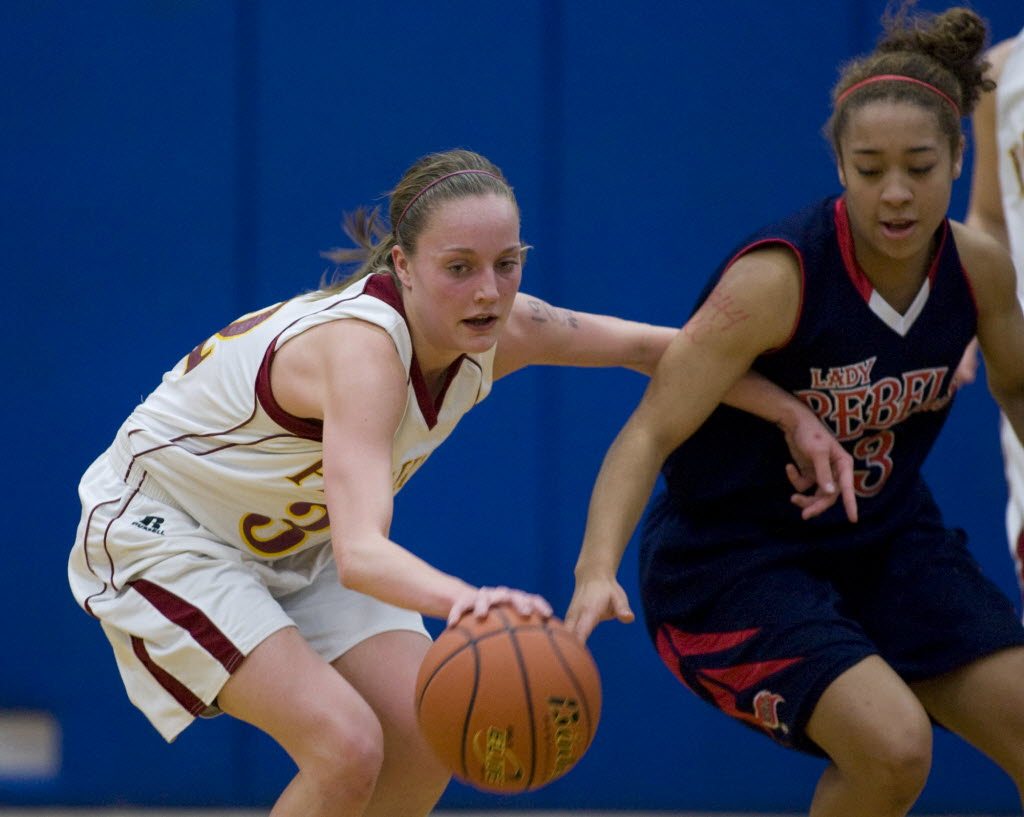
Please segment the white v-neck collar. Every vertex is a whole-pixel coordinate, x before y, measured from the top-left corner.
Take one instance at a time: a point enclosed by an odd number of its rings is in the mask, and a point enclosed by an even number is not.
[[[905,313],[901,314],[895,309],[873,288],[869,297],[867,303],[872,312],[890,328],[902,337],[905,337],[924,308],[931,290],[930,280],[926,277],[919,291]]]

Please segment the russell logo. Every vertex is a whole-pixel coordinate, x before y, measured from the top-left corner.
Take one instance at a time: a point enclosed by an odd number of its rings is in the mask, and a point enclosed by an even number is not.
[[[161,528],[165,521],[164,518],[153,516],[147,516],[139,520],[136,520],[131,523],[134,526],[154,534],[164,535],[164,532]]]

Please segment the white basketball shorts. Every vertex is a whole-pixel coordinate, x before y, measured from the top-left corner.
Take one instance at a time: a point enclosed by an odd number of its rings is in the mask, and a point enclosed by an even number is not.
[[[321,657],[330,662],[369,637],[392,630],[411,630],[430,638],[419,615],[341,586],[328,545],[272,561],[262,560],[218,540],[143,477],[142,486],[126,484],[104,454],[89,467],[79,486],[83,511],[68,566],[71,589],[80,606],[99,620],[111,644],[129,697],[168,742],[172,740],[198,716],[218,714],[215,703],[221,688],[246,655],[273,632],[294,625]]]

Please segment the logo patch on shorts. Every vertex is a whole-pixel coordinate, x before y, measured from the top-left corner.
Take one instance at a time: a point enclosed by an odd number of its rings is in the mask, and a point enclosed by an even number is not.
[[[764,727],[774,730],[779,728],[784,732],[788,732],[788,728],[780,722],[778,714],[778,706],[785,701],[782,696],[765,689],[758,692],[753,699],[753,711],[756,718]]]
[[[161,535],[165,535],[161,527],[165,521],[164,518],[153,516],[147,516],[141,519],[133,521],[131,524],[148,532]]]

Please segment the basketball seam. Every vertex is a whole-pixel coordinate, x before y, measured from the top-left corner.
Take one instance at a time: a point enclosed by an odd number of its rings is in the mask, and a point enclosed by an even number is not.
[[[466,712],[463,721],[461,745],[461,758],[463,777],[469,778],[467,759],[467,740],[469,732],[469,727],[479,687],[480,671],[480,654],[474,639],[470,643],[473,648],[474,658],[474,676],[473,685],[466,708]]]
[[[499,608],[494,608],[500,617],[509,636],[519,668],[526,700],[530,728],[531,748],[530,773],[524,788],[528,790],[532,787],[536,774],[538,747],[537,729],[529,676],[522,654],[521,646],[517,636],[518,628],[510,626],[509,621],[504,611]]]
[[[421,706],[427,690],[435,677],[442,669],[465,649],[470,646],[473,646],[475,642],[471,634],[465,628],[459,627],[455,630],[461,632],[468,640],[457,649],[451,652],[440,662],[433,669],[428,677],[424,680],[417,703],[417,709]]]

